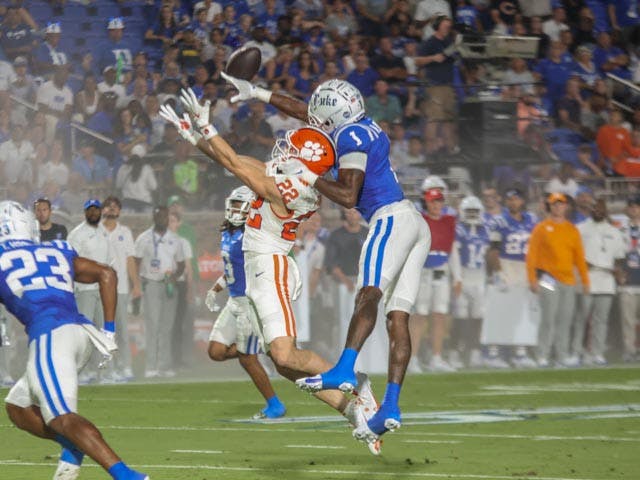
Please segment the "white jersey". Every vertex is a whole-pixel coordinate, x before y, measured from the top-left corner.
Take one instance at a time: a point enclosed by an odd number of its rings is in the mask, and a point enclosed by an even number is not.
[[[270,202],[260,197],[252,202],[246,224],[243,242],[243,251],[258,254],[278,254],[287,255],[293,247],[296,238],[298,226],[319,208],[319,196],[317,190],[296,176],[275,175],[276,184],[289,211],[289,215],[282,217],[278,216],[273,210]]]

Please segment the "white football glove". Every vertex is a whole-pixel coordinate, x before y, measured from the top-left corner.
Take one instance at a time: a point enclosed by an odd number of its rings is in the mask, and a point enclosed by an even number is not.
[[[210,113],[210,102],[208,99],[202,106],[200,103],[195,94],[191,88],[181,89],[181,101],[187,112],[190,114],[199,130],[209,125],[210,121],[209,119]]]
[[[181,137],[188,141],[190,143],[195,146],[198,140],[194,131],[188,114],[185,113],[182,118],[179,117],[170,105],[166,104],[160,107],[160,116],[170,123],[174,125]]]
[[[221,76],[229,83],[233,85],[238,90],[238,94],[230,98],[231,104],[243,100],[257,99],[268,104],[271,98],[272,92],[261,87],[253,85],[252,83],[246,80],[236,78],[229,75],[224,72],[221,72]]]
[[[214,312],[218,311],[219,307],[216,303],[216,298],[217,292],[214,290],[215,286],[214,284],[214,287],[210,288],[207,292],[205,299],[205,304],[207,307],[209,311]]]

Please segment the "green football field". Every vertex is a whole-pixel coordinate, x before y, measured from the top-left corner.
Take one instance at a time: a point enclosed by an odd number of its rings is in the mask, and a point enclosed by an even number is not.
[[[408,376],[402,393],[403,429],[385,436],[382,456],[372,457],[364,445],[353,440],[345,422],[321,403],[281,379],[274,384],[288,407],[287,418],[270,422],[248,420],[263,404],[249,381],[194,383],[137,384],[81,388],[80,412],[94,421],[123,460],[149,474],[153,480],[274,479],[537,479],[640,479],[640,368],[610,368],[604,369],[486,372]],[[0,415],[0,480],[51,479],[59,451],[56,444],[33,438],[11,426],[4,412]],[[80,479],[104,479],[110,477],[91,461],[86,461]],[[379,376],[374,379],[375,391],[381,396],[385,380]]]

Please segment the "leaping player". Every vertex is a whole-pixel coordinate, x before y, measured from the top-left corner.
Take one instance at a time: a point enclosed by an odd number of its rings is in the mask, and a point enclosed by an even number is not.
[[[208,352],[210,358],[215,361],[223,361],[233,358],[238,358],[239,362],[267,402],[266,407],[256,414],[253,419],[283,417],[287,410],[275,393],[268,376],[258,359],[258,354],[261,350],[261,338],[258,328],[258,322],[254,308],[246,295],[246,287],[242,246],[246,220],[255,194],[247,187],[243,186],[233,190],[225,201],[225,221],[222,228],[221,252],[224,265],[224,273],[207,293],[205,302],[210,311],[215,311],[215,295],[226,287],[229,292],[229,298],[225,306],[218,316],[210,334]]]
[[[347,208],[356,207],[371,227],[360,256],[358,282],[359,288],[344,350],[337,364],[322,374],[299,380],[297,384],[302,388],[311,391],[340,388],[346,392],[356,387],[357,383],[354,367],[358,353],[375,326],[378,305],[383,296],[390,344],[388,381],[383,403],[365,428],[353,431],[355,438],[370,441],[401,425],[401,416],[398,401],[401,387],[411,354],[411,346],[408,326],[409,314],[416,300],[422,267],[429,251],[430,235],[428,227],[411,202],[406,199],[389,160],[390,139],[374,121],[366,116],[363,98],[358,89],[348,82],[334,79],[323,82],[314,91],[308,103],[255,86],[249,82],[222,74],[239,92],[230,101],[258,99],[329,134],[336,145],[337,153],[334,180],[325,179],[321,173],[312,170],[299,162],[297,170],[289,170],[329,199]]]
[[[272,160],[266,164],[252,157],[238,155],[209,122],[209,104],[201,105],[191,89],[182,92],[182,102],[194,120],[202,138],[197,140],[188,114],[180,119],[170,106],[162,105],[161,115],[176,127],[181,136],[236,176],[257,194],[257,198],[252,204],[247,221],[243,242],[245,261],[246,293],[255,306],[264,341],[279,373],[292,381],[327,370],[331,364],[314,352],[296,348],[296,327],[291,301],[301,286],[296,262],[288,255],[294,245],[299,224],[313,214],[319,206],[319,193],[302,178],[281,173],[284,166],[295,160],[303,163],[318,175],[323,175],[333,166],[336,156],[334,144],[326,134],[316,128],[306,127],[289,131],[284,138],[277,141],[272,153]],[[363,428],[376,410],[377,406],[367,375],[359,374],[358,396],[351,400],[336,388],[316,393],[317,397],[347,417],[355,428]],[[377,438],[367,443],[372,454],[380,454],[380,443]]]

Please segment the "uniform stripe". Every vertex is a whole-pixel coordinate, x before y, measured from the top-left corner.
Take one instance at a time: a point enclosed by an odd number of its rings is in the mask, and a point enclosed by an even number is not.
[[[67,405],[63,396],[60,384],[58,380],[52,358],[52,336],[51,332],[47,334],[47,361],[49,370],[49,374],[51,378],[62,409],[63,410],[63,414],[67,413],[71,413],[71,411]]]
[[[41,388],[44,393],[46,400],[51,411],[55,417],[59,416],[59,413],[57,409],[51,396],[45,380],[41,362],[40,357],[41,352],[40,343],[42,336],[35,339],[36,345],[36,350],[35,357],[36,368],[38,379],[40,383]]]
[[[385,252],[385,248],[393,227],[393,218],[391,215],[388,219],[386,227],[385,232],[380,242],[378,250],[376,262],[375,273],[374,285],[379,288],[381,278],[382,266]]]
[[[289,269],[287,257],[281,257],[284,263],[283,281],[285,297],[291,321],[292,336],[297,337],[297,332],[295,318],[293,312],[290,297],[288,278],[288,269]]]
[[[364,271],[363,286],[369,286],[369,276],[371,257],[374,245],[380,232],[382,223],[382,219],[379,219],[376,224],[373,236],[369,240],[366,251],[364,263]]]
[[[281,306],[284,318],[285,326],[285,332],[287,336],[293,336],[291,331],[290,324],[290,313],[281,287],[280,262],[280,255],[273,255],[274,263],[274,274],[276,285],[276,290]]]

